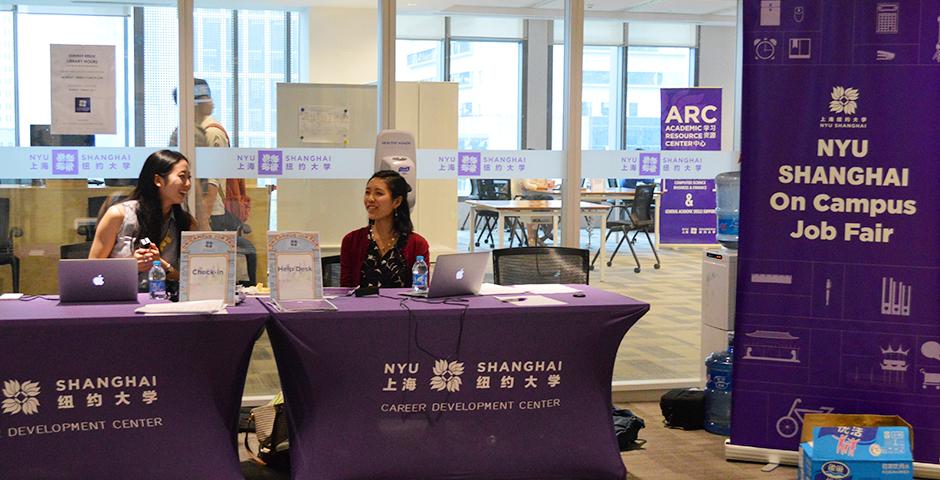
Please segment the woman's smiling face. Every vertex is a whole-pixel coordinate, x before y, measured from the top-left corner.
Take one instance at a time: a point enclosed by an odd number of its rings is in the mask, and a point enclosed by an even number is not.
[[[369,220],[374,221],[386,218],[392,216],[395,210],[401,203],[402,199],[393,197],[386,181],[380,178],[373,178],[368,183],[365,190],[364,199],[364,203],[368,216]]]
[[[189,162],[185,160],[179,160],[165,176],[159,175],[155,176],[155,182],[160,193],[161,201],[165,204],[179,204],[183,203],[188,192],[191,187],[191,173],[189,169]]]

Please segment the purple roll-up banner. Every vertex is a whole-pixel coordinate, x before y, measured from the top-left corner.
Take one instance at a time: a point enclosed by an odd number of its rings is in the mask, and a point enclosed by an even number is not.
[[[662,88],[661,93],[661,150],[703,150],[716,151],[721,150],[721,88]]]
[[[715,181],[710,179],[676,180],[666,179],[664,190],[659,203],[659,243],[679,245],[716,244],[716,208]]]
[[[915,428],[914,461],[935,464],[940,458],[940,224],[937,209],[940,202],[940,138],[936,115],[940,102],[940,0],[877,1],[873,0],[773,1],[745,0],[743,11],[742,185],[731,444],[738,446],[797,450],[805,413],[825,412],[900,415]]]

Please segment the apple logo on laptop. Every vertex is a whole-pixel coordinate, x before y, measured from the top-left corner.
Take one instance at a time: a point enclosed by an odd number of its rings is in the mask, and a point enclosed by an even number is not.
[[[457,271],[455,276],[456,280],[460,280],[463,279],[464,275],[464,269],[462,268]]]
[[[105,281],[103,276],[104,275],[100,274],[98,275],[92,279],[92,283],[96,286],[100,286],[104,285]]]

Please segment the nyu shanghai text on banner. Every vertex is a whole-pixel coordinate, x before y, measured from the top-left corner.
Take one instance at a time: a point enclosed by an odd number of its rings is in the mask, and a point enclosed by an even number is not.
[[[933,464],[940,460],[940,307],[936,293],[940,287],[940,188],[940,140],[936,125],[940,79],[940,0],[893,2],[838,0],[815,2],[745,0],[743,12],[744,34],[741,225],[736,330],[732,443],[736,445],[796,450],[804,414],[820,412],[894,414],[913,424],[916,435],[915,461]]]

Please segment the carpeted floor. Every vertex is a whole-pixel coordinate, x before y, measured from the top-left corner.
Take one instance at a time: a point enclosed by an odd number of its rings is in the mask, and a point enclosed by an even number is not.
[[[637,442],[637,448],[620,453],[628,472],[628,479],[639,480],[788,480],[796,478],[796,468],[782,466],[769,473],[762,472],[759,464],[725,461],[723,451],[724,437],[711,434],[703,430],[687,431],[666,428],[657,402],[639,402],[617,406],[620,408],[628,408],[645,421],[646,427],[639,432],[639,439],[643,442]],[[288,474],[256,465],[248,460],[247,452],[240,445],[240,457],[245,478],[251,480],[285,480],[289,478]]]

